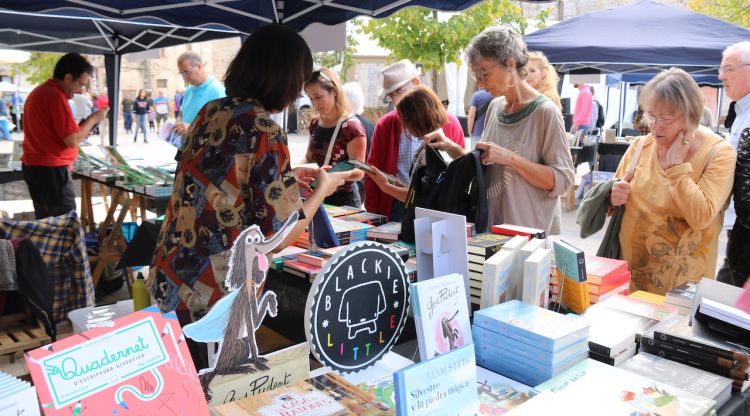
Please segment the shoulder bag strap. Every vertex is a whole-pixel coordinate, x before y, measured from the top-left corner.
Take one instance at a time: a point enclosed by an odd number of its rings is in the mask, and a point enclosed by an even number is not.
[[[646,138],[641,138],[643,139],[640,139],[634,155],[632,160],[631,161],[629,168],[625,176],[626,177],[631,176],[634,172],[636,168],[637,163],[639,159],[641,152],[646,140]]]
[[[332,151],[334,146],[340,129],[344,122],[351,117],[343,117],[338,120],[329,144],[323,166],[327,166],[330,164],[330,160],[332,155]]]
[[[715,144],[710,151],[705,161],[701,174],[699,178],[702,177],[706,170],[710,162],[716,153],[722,145],[726,144],[726,142],[720,141]]]

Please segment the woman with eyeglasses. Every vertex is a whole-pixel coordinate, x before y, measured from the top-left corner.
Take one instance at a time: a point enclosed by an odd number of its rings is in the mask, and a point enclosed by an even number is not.
[[[621,257],[629,262],[632,275],[631,290],[642,290],[663,295],[668,291],[688,281],[696,282],[703,277],[715,278],[718,240],[722,227],[723,212],[732,188],[736,154],[726,141],[706,127],[698,125],[704,110],[704,101],[698,85],[684,70],[673,68],[659,74],[645,85],[639,98],[643,112],[642,120],[650,126],[650,134],[638,137],[630,146],[621,160],[615,176],[622,179],[613,185],[610,200],[612,206],[626,205],[619,236]],[[640,145],[642,149],[636,162],[634,175],[625,176]]]
[[[325,67],[313,72],[304,85],[305,92],[309,98],[316,114],[310,122],[309,131],[311,136],[305,158],[305,162],[315,162],[319,167],[329,166],[334,170],[339,163],[351,160],[357,160],[362,162],[366,161],[366,139],[364,126],[350,110],[349,104],[340,82],[334,73]],[[348,182],[340,186],[337,191],[325,199],[325,203],[337,206],[346,206],[360,207],[362,203],[356,183]],[[353,172],[355,181],[361,180],[365,175],[362,171],[354,168]]]
[[[494,98],[487,111],[485,129],[476,148],[482,150],[482,162],[486,165],[485,178],[487,189],[489,225],[507,223],[543,229],[549,234],[559,234],[561,230],[560,196],[573,184],[573,165],[561,112],[553,102],[528,84],[525,69],[529,55],[520,35],[509,27],[498,26],[486,29],[471,41],[467,53],[474,76]],[[454,158],[464,153],[463,149],[449,141],[439,131],[425,138],[434,147],[446,151]]]

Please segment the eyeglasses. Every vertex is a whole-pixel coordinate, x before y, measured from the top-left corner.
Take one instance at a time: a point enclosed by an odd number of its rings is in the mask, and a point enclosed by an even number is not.
[[[178,74],[184,77],[185,77],[195,69],[195,67],[190,67],[190,68],[183,71],[178,71]]]
[[[386,100],[391,103],[395,103],[396,99],[401,96],[405,94],[407,92],[406,88],[403,86],[397,89],[386,95]]]
[[[652,126],[657,123],[663,126],[668,126],[672,124],[676,121],[680,119],[683,115],[678,116],[680,117],[668,117],[654,116],[648,113],[643,113],[642,121],[648,125]]]
[[[741,64],[737,65],[726,65],[719,67],[718,71],[719,75],[726,73],[730,73],[737,69],[737,68],[746,66],[750,66],[750,64]]]
[[[490,70],[495,67],[500,66],[496,64],[492,66],[488,69],[478,67],[477,70],[472,70],[472,75],[475,81],[477,81],[481,82],[485,80]]]

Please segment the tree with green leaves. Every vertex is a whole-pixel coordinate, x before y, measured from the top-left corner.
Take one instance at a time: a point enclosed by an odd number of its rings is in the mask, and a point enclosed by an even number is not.
[[[18,71],[25,75],[26,79],[33,84],[40,84],[45,82],[53,76],[54,68],[57,62],[63,55],[59,53],[43,52],[32,52],[29,60],[25,62],[13,65],[13,69]]]
[[[420,7],[412,7],[401,10],[386,19],[373,19],[362,26],[362,31],[367,34],[383,48],[389,50],[395,59],[409,59],[414,62],[422,64],[426,70],[441,70],[445,63],[453,62],[460,63],[460,55],[474,37],[487,27],[500,23],[510,25],[523,34],[528,26],[528,20],[523,16],[523,11],[516,3],[509,0],[499,0],[495,1],[484,1],[462,12],[454,14],[445,20],[437,20],[431,11]],[[542,11],[537,17],[542,28],[552,9]]]
[[[750,3],[746,0],[690,0],[687,5],[693,10],[716,17],[722,20],[741,26],[750,28]]]

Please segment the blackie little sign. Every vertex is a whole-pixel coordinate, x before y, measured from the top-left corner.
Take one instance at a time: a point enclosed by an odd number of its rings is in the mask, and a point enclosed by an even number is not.
[[[314,281],[308,296],[305,319],[307,339],[316,358],[322,363],[341,373],[352,373],[373,365],[389,351],[397,340],[405,324],[408,304],[407,271],[400,257],[385,245],[370,241],[357,243],[337,253],[326,264]]]

